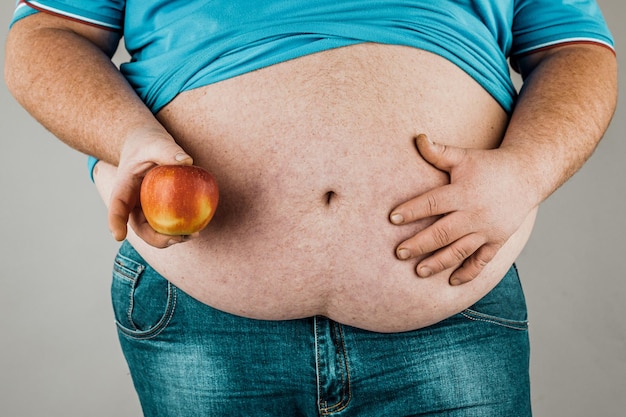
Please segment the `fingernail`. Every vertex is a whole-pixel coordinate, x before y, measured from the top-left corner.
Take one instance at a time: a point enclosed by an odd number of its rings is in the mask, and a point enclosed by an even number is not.
[[[187,154],[183,153],[178,153],[177,155],[176,153],[175,160],[179,162],[180,162],[190,158]]]
[[[398,213],[393,213],[390,217],[391,222],[395,224],[400,224],[404,222],[404,219],[402,215]]]
[[[165,244],[169,247],[175,245],[175,244],[179,242],[178,241],[174,239],[171,239]]]
[[[415,138],[416,140],[422,138],[422,137],[426,139],[429,143],[433,144],[433,143],[429,136],[425,134],[421,133],[422,134],[418,134]]]
[[[408,259],[410,256],[410,252],[408,249],[404,248],[401,248],[397,250],[397,257],[402,260]]]
[[[425,277],[423,278],[429,277],[433,274],[432,270],[428,267],[427,266],[423,266],[418,269],[418,275],[421,277]]]
[[[450,285],[455,286],[461,285],[461,283],[460,279],[456,278],[451,278],[450,281]]]

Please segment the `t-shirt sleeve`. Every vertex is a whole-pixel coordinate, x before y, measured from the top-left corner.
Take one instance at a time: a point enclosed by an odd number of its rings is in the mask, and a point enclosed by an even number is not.
[[[530,52],[564,43],[598,43],[610,48],[614,51],[614,41],[596,0],[516,0],[515,4],[512,29],[513,33],[513,42],[511,52],[512,57],[526,54]]]
[[[16,1],[16,6],[10,25],[11,27],[16,22],[30,15],[37,13],[37,10],[27,6],[23,1]]]
[[[125,1],[121,0],[102,1],[86,0],[49,1],[45,0],[40,1],[18,0],[11,24],[11,25],[23,18],[39,11],[48,13],[67,18],[73,20],[121,33],[123,29],[123,24]]]

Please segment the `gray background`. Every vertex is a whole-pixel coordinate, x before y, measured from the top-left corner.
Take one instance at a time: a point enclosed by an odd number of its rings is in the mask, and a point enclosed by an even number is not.
[[[110,262],[117,246],[108,233],[105,210],[87,176],[85,157],[68,148],[37,124],[10,96],[4,84],[0,82],[0,133],[2,140],[0,164],[0,417],[44,416],[59,417],[140,416],[140,411],[118,343],[109,302]],[[518,261],[527,295],[531,322],[533,399],[535,415],[557,417],[626,416],[626,284],[621,264],[626,258],[624,238],[626,231],[626,189],[623,165],[626,155],[624,106],[620,107],[607,135],[588,164],[543,205],[533,236]],[[599,0],[616,39],[618,55],[625,68],[626,7],[621,0]],[[15,2],[3,1],[0,5],[0,27],[7,28]],[[623,94],[626,74],[621,76],[620,83]],[[0,41],[4,44],[6,30],[2,29]]]

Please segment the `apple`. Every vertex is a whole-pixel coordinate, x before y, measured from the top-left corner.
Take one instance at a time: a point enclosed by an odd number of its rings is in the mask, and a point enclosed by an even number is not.
[[[219,190],[213,175],[204,169],[197,166],[171,165],[162,165],[151,169],[145,176],[141,185],[140,194],[141,207],[148,222],[153,229],[161,234],[172,235],[189,235],[197,232],[206,227],[214,215],[219,199]]]

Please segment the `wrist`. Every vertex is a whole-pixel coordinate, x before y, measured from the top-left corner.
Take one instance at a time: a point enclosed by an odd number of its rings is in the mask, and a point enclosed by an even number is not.
[[[530,207],[536,207],[546,199],[558,186],[556,176],[560,171],[555,167],[554,162],[542,156],[536,155],[534,151],[525,149],[523,146],[509,146],[504,144],[497,150],[506,156],[510,178],[515,178],[516,183],[515,190],[519,198],[523,196],[522,200]]]

